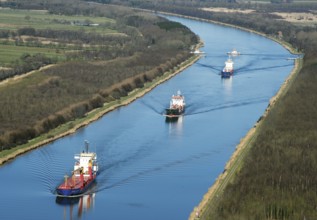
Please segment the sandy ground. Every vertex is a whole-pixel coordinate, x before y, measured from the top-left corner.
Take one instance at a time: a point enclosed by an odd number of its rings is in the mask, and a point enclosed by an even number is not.
[[[248,10],[232,9],[224,8],[220,8],[216,7],[218,8],[202,8],[202,10],[214,12],[218,12],[231,13],[244,13],[246,14],[254,12],[254,10]]]
[[[52,64],[50,65],[49,65],[42,67],[38,70],[34,70],[30,72],[20,75],[15,76],[4,80],[2,81],[0,81],[0,87],[8,84],[11,83],[15,82],[28,76],[34,73],[35,72],[43,70],[51,67],[56,64]]]
[[[276,12],[272,14],[275,14],[282,17],[283,19],[284,20],[293,23],[301,23],[305,24],[309,23],[313,23],[317,24],[317,15],[312,13],[284,13]]]
[[[282,17],[281,19],[292,23],[303,24],[317,24],[317,14],[309,13],[298,13],[292,12],[294,13],[287,13],[275,12],[271,14],[274,14]],[[236,9],[220,8],[216,7],[218,8],[202,8],[202,10],[213,12],[232,13],[242,13],[246,14],[256,12],[253,10],[246,10]]]

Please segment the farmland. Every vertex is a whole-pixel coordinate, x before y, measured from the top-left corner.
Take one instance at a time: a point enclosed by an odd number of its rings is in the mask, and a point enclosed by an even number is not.
[[[76,49],[81,49],[76,42],[62,42],[61,40],[48,37],[30,36],[26,36],[22,34],[19,35],[19,30],[23,30],[23,28],[42,30],[48,29],[58,31],[66,31],[98,33],[102,35],[111,35],[120,33],[115,28],[115,20],[109,18],[103,17],[76,16],[58,15],[51,14],[44,10],[26,10],[4,9],[2,7],[0,15],[0,65],[3,67],[12,67],[15,63],[19,61],[21,56],[26,53],[33,54],[40,53],[51,58],[55,58],[59,61],[64,61],[66,58],[66,53],[73,51]],[[90,47],[87,43],[85,47]]]

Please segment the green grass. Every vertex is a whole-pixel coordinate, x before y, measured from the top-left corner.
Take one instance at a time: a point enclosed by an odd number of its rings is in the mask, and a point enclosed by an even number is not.
[[[83,22],[87,20],[93,23],[101,24],[110,23],[115,23],[114,19],[110,19],[105,17],[99,17],[77,16],[70,16],[49,14],[47,11],[39,10],[22,10],[4,9],[0,9],[0,29],[11,30],[16,30],[23,27],[32,27],[38,29],[46,29],[48,28],[56,30],[79,30],[83,29],[86,31],[95,31],[105,33],[117,33],[117,31],[112,29],[99,26],[94,27],[88,26],[78,26],[69,24],[69,22]]]
[[[44,10],[22,10],[6,9],[2,8],[0,11],[0,30],[6,30],[15,31],[20,28],[27,27],[38,29],[67,30],[81,30],[87,32],[94,32],[105,35],[119,32],[112,27],[115,27],[115,20],[104,17],[73,16],[58,15],[50,14]],[[0,39],[0,66],[4,67],[8,66],[20,58],[22,54],[27,53],[31,54],[40,53],[44,54],[48,57],[55,58],[59,60],[65,60],[65,52],[75,49],[70,45],[65,45],[57,49],[47,44],[42,44],[41,47],[33,46],[18,46],[14,45],[14,40],[10,39]],[[79,26],[70,23],[79,22],[84,22],[89,20],[89,23],[99,24],[99,26]],[[57,45],[53,46],[57,48]]]
[[[33,54],[39,53],[44,54],[48,57],[52,58],[57,57],[59,61],[60,60],[64,60],[65,58],[64,54],[61,50],[59,53],[56,49],[46,48],[33,47],[23,46],[8,45],[4,45],[0,43],[0,66],[6,66],[10,64],[19,58],[21,55],[26,53]]]

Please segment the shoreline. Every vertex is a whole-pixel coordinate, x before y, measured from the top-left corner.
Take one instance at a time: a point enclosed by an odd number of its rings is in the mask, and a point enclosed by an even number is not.
[[[144,84],[143,88],[136,89],[130,92],[127,97],[123,97],[119,100],[116,100],[109,103],[104,103],[103,107],[94,109],[86,114],[84,118],[75,119],[74,121],[70,121],[53,129],[47,133],[28,141],[28,143],[21,145],[15,147],[9,150],[5,150],[1,152],[9,151],[9,153],[0,158],[0,166],[4,165],[5,163],[14,159],[18,156],[40,147],[61,138],[74,133],[79,129],[86,126],[91,123],[97,120],[106,114],[118,108],[129,104],[148,93],[157,86],[163,83],[181,72],[193,64],[202,57],[200,55],[194,55],[189,58],[178,65],[178,69],[167,72],[160,77],[158,77],[151,82]],[[201,47],[203,43],[200,42],[194,47],[197,48]],[[10,82],[11,80],[7,81]]]

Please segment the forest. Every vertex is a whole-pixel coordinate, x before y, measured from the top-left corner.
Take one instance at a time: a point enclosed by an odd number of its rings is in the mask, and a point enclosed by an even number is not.
[[[241,166],[216,200],[210,200],[204,212],[200,214],[199,219],[227,219],[234,220],[257,219],[317,219],[317,181],[315,173],[317,172],[317,96],[317,36],[317,26],[297,25],[283,20],[279,17],[271,13],[276,12],[309,12],[314,13],[317,7],[317,3],[312,2],[296,1],[292,3],[272,4],[228,3],[228,1],[138,1],[130,2],[114,0],[117,4],[127,4],[159,11],[169,12],[217,21],[250,29],[261,32],[269,36],[288,43],[300,53],[304,54],[301,70],[292,83],[286,94],[281,97],[264,120],[258,134],[252,142],[250,148]],[[255,11],[251,14],[210,12],[200,9],[206,7],[223,7],[239,9],[251,9]],[[281,32],[282,36],[277,34]]]
[[[27,47],[29,53],[16,54],[16,58],[4,68],[0,72],[3,78],[15,75],[22,75],[27,72],[51,64],[56,64],[51,67],[38,71],[26,76],[21,80],[13,80],[0,84],[0,119],[1,123],[0,132],[0,142],[1,150],[11,149],[64,123],[84,116],[88,112],[113,100],[118,100],[136,88],[143,87],[145,82],[150,82],[157,77],[162,75],[193,55],[189,52],[198,42],[198,37],[183,25],[146,13],[134,11],[125,7],[96,5],[75,0],[63,1],[51,1],[44,4],[40,1],[19,0],[0,2],[15,11],[12,16],[20,15],[28,25],[19,27],[16,23],[14,29],[10,23],[0,39],[0,43],[13,44],[16,48]],[[49,49],[54,48],[52,58],[41,53],[34,53],[39,47]],[[85,19],[77,22],[83,16],[91,16],[89,20]],[[37,15],[35,9],[39,9],[42,14],[45,9],[45,14]],[[52,27],[48,25],[40,25],[48,20]],[[57,14],[61,19],[50,19]],[[98,21],[99,26],[88,26]],[[54,52],[63,59],[54,58]],[[32,8],[32,15],[25,14]],[[70,25],[72,21],[76,21],[77,25]]]

